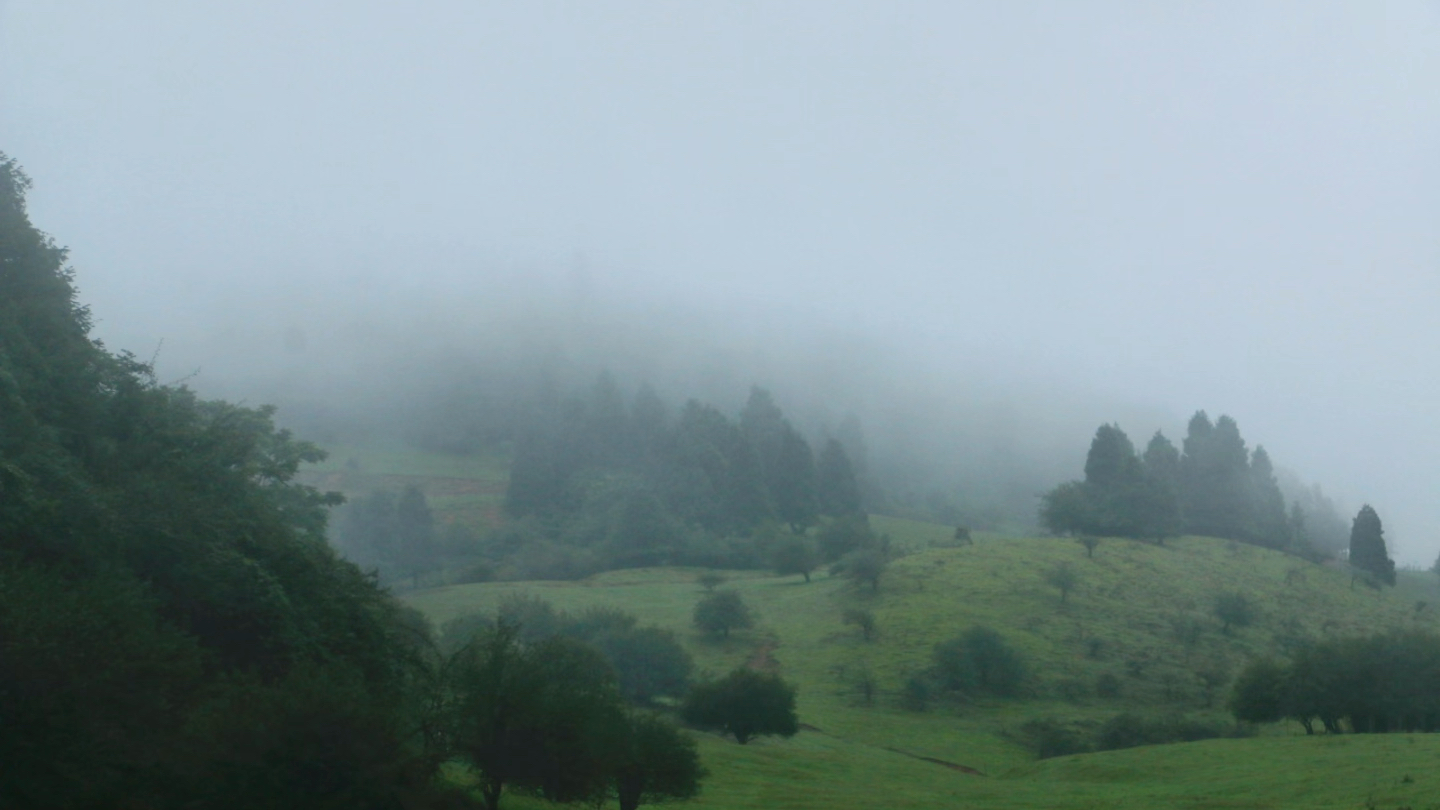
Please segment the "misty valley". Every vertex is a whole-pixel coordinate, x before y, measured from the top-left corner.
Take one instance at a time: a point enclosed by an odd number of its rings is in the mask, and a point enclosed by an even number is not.
[[[831,397],[804,373],[748,372],[743,357],[709,376],[681,375],[636,354],[537,344],[503,357],[482,341],[467,355],[378,359],[342,384],[301,385],[263,407],[210,396],[98,341],[66,251],[30,221],[27,175],[0,155],[0,806],[18,808],[538,808],[588,806],[1074,808],[1437,807],[1440,743],[1440,572],[1396,563],[1379,509],[1347,506],[1243,436],[1237,418],[1198,411],[1184,424],[1132,436],[1110,415],[1088,437],[961,404],[910,410],[901,387]]]

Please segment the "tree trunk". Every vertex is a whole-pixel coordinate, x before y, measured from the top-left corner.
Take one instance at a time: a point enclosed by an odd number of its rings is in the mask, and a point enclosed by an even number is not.
[[[490,780],[486,779],[482,791],[483,800],[487,810],[499,810],[499,801],[503,786],[502,782],[498,780]]]
[[[804,580],[807,584],[811,582],[810,573],[807,571],[802,572]]]

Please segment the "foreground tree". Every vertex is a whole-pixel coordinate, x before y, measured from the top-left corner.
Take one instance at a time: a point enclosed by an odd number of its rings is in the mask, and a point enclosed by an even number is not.
[[[186,388],[158,385],[149,367],[126,355],[113,355],[89,338],[90,315],[78,300],[65,252],[30,224],[24,201],[29,182],[12,161],[0,154],[0,685],[0,807],[381,807],[394,805],[402,774],[424,779],[429,765],[410,708],[423,673],[422,643],[400,607],[355,566],[336,557],[325,540],[326,514],[340,499],[294,483],[299,466],[324,454],[273,425],[273,410],[202,400]]]
[[[1370,505],[1366,504],[1360,510],[1353,522],[1350,540],[1349,564],[1353,568],[1371,575],[1381,582],[1393,586],[1396,581],[1394,561],[1389,558],[1384,540],[1381,521],[1376,512]]]
[[[776,675],[741,667],[719,680],[694,687],[682,706],[681,715],[686,722],[703,729],[717,730],[734,736],[739,744],[744,745],[757,736],[772,735],[790,737],[798,732],[798,720],[795,709],[795,689]]]
[[[612,786],[621,810],[634,810],[643,803],[656,803],[674,799],[688,799],[698,794],[701,781],[707,773],[700,763],[695,740],[663,718],[644,712],[631,712],[625,716],[624,739],[617,753],[617,761],[613,769]]]
[[[488,810],[498,810],[500,797],[507,787],[524,787],[558,803],[594,799],[607,789],[611,775],[609,755],[620,748],[623,733],[622,704],[613,673],[599,652],[575,639],[557,635],[528,645],[522,642],[517,626],[501,621],[484,631],[456,655],[451,667],[451,687],[455,699],[450,713],[452,749],[480,773],[482,798]]]

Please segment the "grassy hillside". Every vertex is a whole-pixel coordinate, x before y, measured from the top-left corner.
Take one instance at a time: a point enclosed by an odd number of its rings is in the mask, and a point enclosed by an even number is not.
[[[775,667],[800,687],[801,736],[742,747],[712,737],[704,740],[704,755],[714,773],[701,807],[925,806],[958,800],[984,807],[1188,806],[1269,807],[1359,806],[1369,795],[1403,804],[1428,794],[1419,781],[1440,754],[1440,740],[1424,737],[1299,739],[1290,727],[1267,728],[1268,738],[1214,741],[1089,755],[1037,763],[1016,738],[1025,721],[1052,717],[1083,731],[1120,712],[1212,714],[1219,718],[1230,676],[1252,656],[1278,652],[1304,640],[1406,626],[1437,627],[1433,608],[1414,599],[1421,583],[1402,593],[1351,587],[1347,574],[1262,549],[1208,538],[1181,538],[1160,546],[1120,540],[1104,540],[1091,558],[1072,540],[979,538],[973,547],[923,548],[950,537],[951,528],[876,517],[875,527],[914,552],[892,564],[877,593],[822,575],[812,583],[755,572],[729,572],[730,582],[759,616],[758,628],[723,643],[707,643],[690,628],[690,609],[702,593],[693,570],[657,569],[611,572],[580,582],[493,583],[439,588],[408,598],[438,624],[467,612],[492,610],[507,593],[530,592],[571,611],[595,604],[620,607],[681,634],[703,670],[718,674],[743,663]],[[1033,674],[1021,698],[938,705],[922,713],[903,710],[895,699],[907,675],[926,666],[933,645],[975,624],[993,627],[1023,652]],[[1243,591],[1259,606],[1255,624],[1225,632],[1212,610],[1217,594]],[[840,618],[846,607],[868,608],[878,619],[879,638],[868,643]],[[1061,562],[1073,565],[1080,582],[1064,601],[1043,575]],[[1303,800],[1286,798],[1296,779],[1324,784]],[[1107,673],[1119,684],[1118,696],[1099,697],[1094,684]],[[857,682],[867,673],[879,690],[866,706]]]

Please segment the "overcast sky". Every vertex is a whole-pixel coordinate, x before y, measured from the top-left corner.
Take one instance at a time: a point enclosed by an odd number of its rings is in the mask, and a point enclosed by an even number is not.
[[[33,176],[32,219],[71,249],[83,293],[110,345],[147,355],[162,336],[188,361],[185,337],[230,320],[407,296],[455,303],[496,296],[528,274],[565,279],[605,296],[843,321],[932,353],[915,368],[943,374],[945,355],[979,359],[1053,381],[1058,405],[1079,380],[1098,393],[1173,415],[1172,435],[1196,407],[1230,414],[1281,463],[1379,510],[1404,562],[1430,564],[1440,542],[1440,3],[872,3],[200,2],[0,0],[0,146]],[[1156,425],[1124,425],[1141,442]]]

